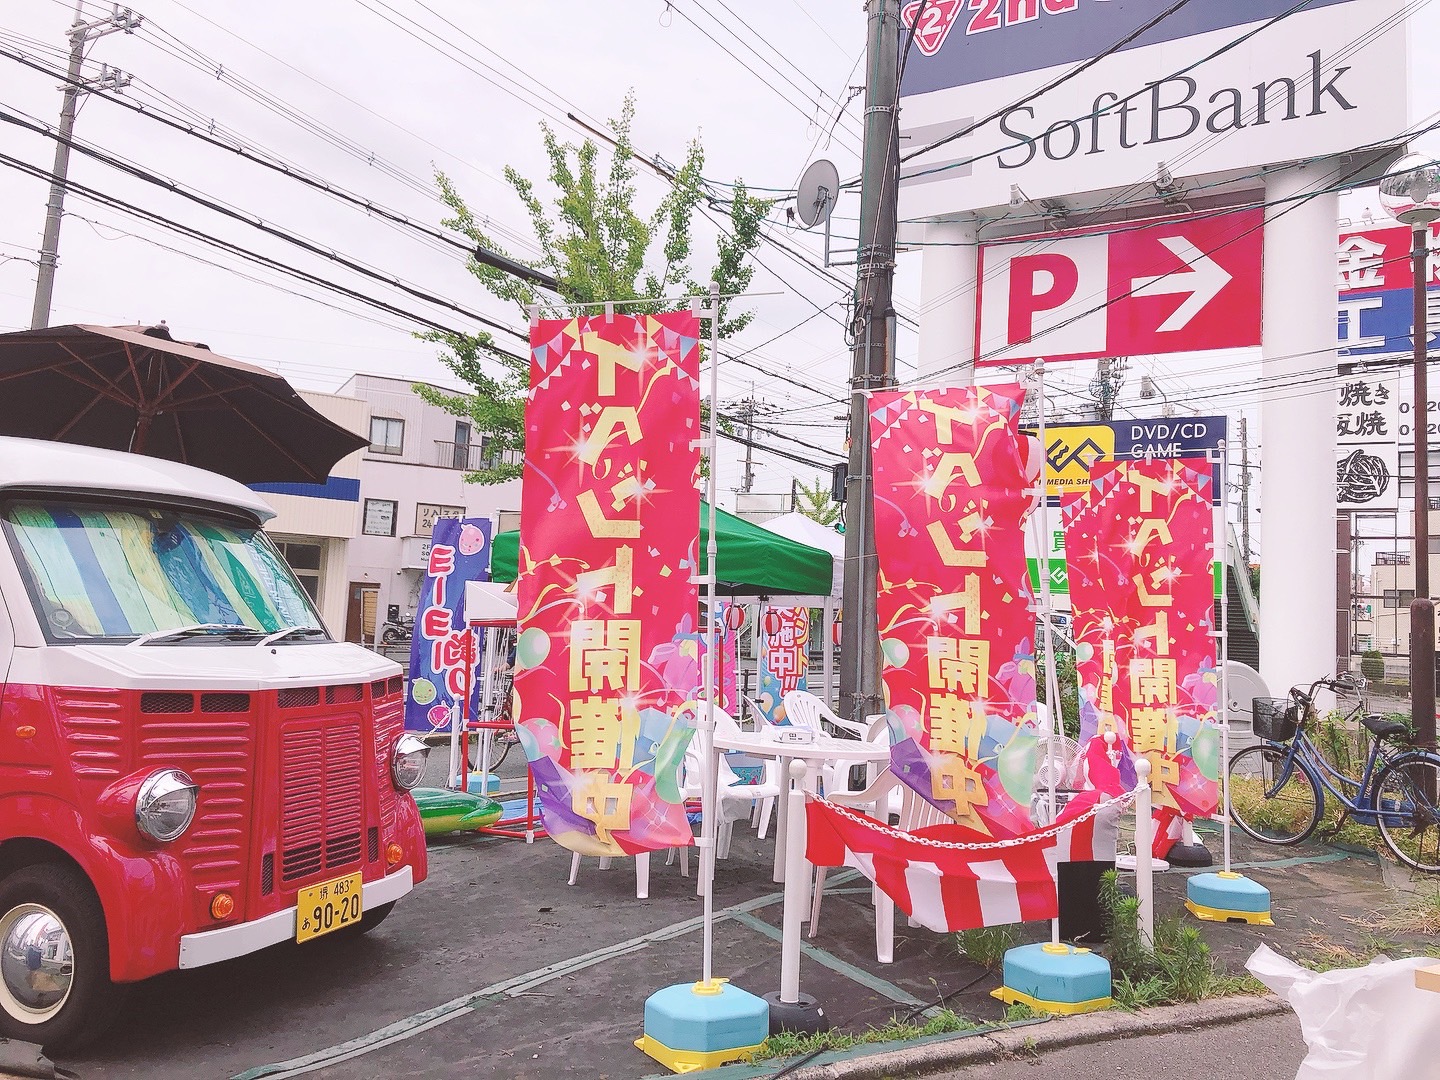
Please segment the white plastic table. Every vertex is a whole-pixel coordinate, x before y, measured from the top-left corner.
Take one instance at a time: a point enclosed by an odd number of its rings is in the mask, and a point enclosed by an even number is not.
[[[787,765],[790,760],[802,760],[808,765],[805,781],[806,789],[815,793],[825,763],[887,763],[890,757],[890,747],[886,745],[821,735],[808,743],[782,741],[770,732],[758,733],[742,732],[739,736],[715,734],[714,745],[717,751],[738,751],[757,757],[774,759],[779,765],[779,771],[783,778],[777,809],[776,841],[773,880],[778,883],[785,882],[785,857],[788,834],[790,772]],[[711,768],[718,768],[718,752]]]

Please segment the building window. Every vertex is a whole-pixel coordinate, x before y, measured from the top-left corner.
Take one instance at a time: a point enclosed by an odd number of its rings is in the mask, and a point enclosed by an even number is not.
[[[365,535],[392,537],[396,535],[396,522],[398,503],[393,500],[365,499],[364,506],[362,530]]]
[[[372,417],[370,431],[370,452],[375,453],[399,455],[403,452],[404,420],[396,418]]]
[[[1385,589],[1383,596],[1384,608],[1392,609],[1408,608],[1415,597],[1414,589]]]
[[[318,603],[318,592],[322,559],[322,545],[307,543],[278,541],[276,545],[310,598],[312,602]]]

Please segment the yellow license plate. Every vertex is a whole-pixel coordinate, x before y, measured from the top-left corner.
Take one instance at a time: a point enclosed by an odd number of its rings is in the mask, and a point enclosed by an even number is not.
[[[358,872],[346,876],[297,890],[297,909],[296,942],[300,943],[359,922],[362,915],[362,874]]]

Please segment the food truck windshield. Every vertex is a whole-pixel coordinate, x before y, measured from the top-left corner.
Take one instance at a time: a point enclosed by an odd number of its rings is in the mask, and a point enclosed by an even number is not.
[[[309,596],[263,530],[238,520],[193,511],[160,509],[136,503],[46,499],[11,502],[3,511],[3,526],[47,639],[53,644],[111,642],[216,644],[254,641],[283,632],[286,642],[329,640]]]

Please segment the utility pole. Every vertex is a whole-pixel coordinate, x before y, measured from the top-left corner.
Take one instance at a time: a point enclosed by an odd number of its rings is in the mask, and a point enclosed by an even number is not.
[[[774,412],[777,407],[756,399],[753,384],[749,396],[734,403],[730,406],[745,426],[746,447],[745,452],[745,468],[739,492],[743,494],[751,493],[754,481],[753,456],[754,426],[757,417]]]
[[[52,173],[52,181],[39,260],[31,329],[41,329],[49,325],[65,190],[67,180],[71,141],[81,93],[103,88],[119,90],[129,83],[129,77],[117,69],[103,68],[99,79],[86,81],[80,77],[86,48],[90,41],[118,31],[133,33],[143,20],[130,9],[116,6],[110,16],[87,23],[82,18],[82,0],[76,0],[74,20],[68,34],[71,46]]]
[[[1250,523],[1250,493],[1251,479],[1249,457],[1247,418],[1242,415],[1239,424],[1239,431],[1241,447],[1241,461],[1240,498],[1239,511],[1242,529],[1242,550],[1247,574],[1252,561]]]
[[[854,351],[851,382],[850,445],[846,491],[847,512],[839,714],[860,721],[883,710],[876,605],[878,582],[873,520],[867,390],[893,386],[894,313],[892,295],[898,210],[899,143],[897,122],[900,32],[898,0],[865,0],[868,19],[864,143],[854,319]]]
[[[1125,358],[1102,357],[1097,362],[1097,372],[1090,384],[1091,391],[1096,397],[1096,419],[1107,422],[1113,419],[1115,406],[1120,390],[1124,384],[1128,363]]]

